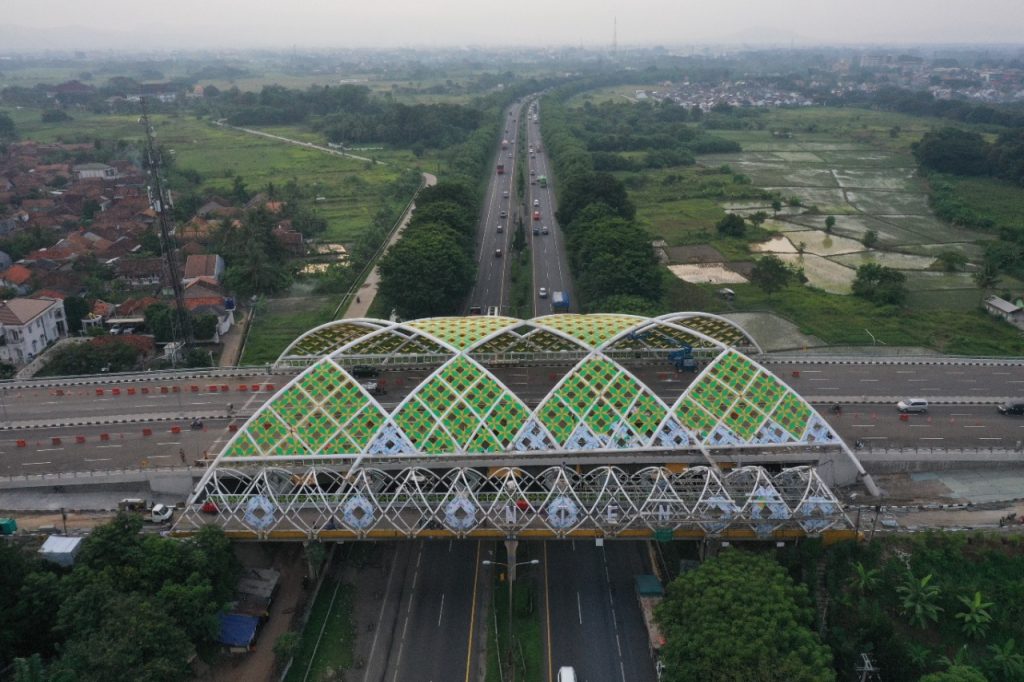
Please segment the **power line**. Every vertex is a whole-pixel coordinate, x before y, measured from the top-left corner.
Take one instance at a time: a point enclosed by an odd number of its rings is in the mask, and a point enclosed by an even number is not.
[[[173,202],[162,176],[163,165],[161,156],[155,147],[153,131],[149,120],[146,99],[142,97],[140,101],[142,115],[140,121],[144,127],[146,138],[146,146],[144,161],[151,185],[147,187],[150,204],[156,214],[160,231],[161,254],[166,264],[175,298],[175,312],[171,317],[172,335],[175,342],[190,350],[194,342],[191,320],[185,305],[184,292],[174,239],[167,211],[173,208]]]

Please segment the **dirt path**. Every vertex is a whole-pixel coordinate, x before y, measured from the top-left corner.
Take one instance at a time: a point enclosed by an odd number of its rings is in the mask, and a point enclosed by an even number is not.
[[[279,587],[270,610],[270,617],[259,632],[254,651],[247,654],[233,655],[223,655],[209,671],[196,679],[219,682],[269,682],[278,678],[273,647],[279,636],[288,631],[295,615],[303,600],[304,592],[302,583],[306,568],[300,545],[296,543],[294,551],[276,553],[271,567],[281,572]]]

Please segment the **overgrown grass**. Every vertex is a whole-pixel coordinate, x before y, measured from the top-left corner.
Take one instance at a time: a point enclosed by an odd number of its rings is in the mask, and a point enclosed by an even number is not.
[[[510,294],[510,309],[507,314],[513,317],[527,319],[533,316],[533,283],[530,251],[525,249],[514,255],[511,267]]]
[[[318,296],[295,296],[260,301],[240,364],[257,364],[273,362],[288,345],[303,333],[330,320],[337,304],[337,297]]]
[[[354,586],[338,582],[330,578],[325,578],[312,609],[310,618],[302,635],[300,646],[286,678],[286,682],[302,682],[309,667],[309,680],[324,680],[327,669],[334,671],[349,669],[352,665],[354,656],[355,629],[352,618],[355,590]]]
[[[715,286],[693,285],[682,282],[669,274],[666,278],[663,306],[666,312],[676,310],[706,310],[710,312],[722,312],[728,309],[738,312],[756,311],[773,312],[795,323],[802,333],[813,335],[832,345],[872,345],[872,337],[885,345],[928,347],[945,353],[965,355],[1024,355],[1024,339],[1018,330],[975,307],[969,310],[944,310],[938,315],[934,309],[903,308],[875,305],[855,296],[829,294],[816,289],[794,285],[769,297],[753,285],[729,285],[737,293],[730,309],[714,295]]]
[[[515,635],[512,646],[512,656],[516,670],[516,679],[527,680],[545,680],[545,671],[540,616],[540,598],[535,581],[521,576],[515,583],[513,591],[513,614],[512,631]],[[503,679],[499,668],[507,672],[508,650],[508,581],[496,581],[493,593],[493,600],[488,628],[486,682],[498,682]]]
[[[948,188],[949,197],[937,197],[937,200],[951,199],[957,202],[982,221],[989,221],[994,228],[1006,227],[1017,228],[1024,224],[1024,188],[996,178],[986,177],[961,177],[942,174],[935,186],[943,189]]]

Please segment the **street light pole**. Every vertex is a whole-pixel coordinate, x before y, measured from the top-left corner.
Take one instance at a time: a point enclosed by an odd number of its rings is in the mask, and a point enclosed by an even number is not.
[[[508,653],[508,661],[511,682],[515,682],[515,667],[513,650],[512,617],[513,598],[512,597],[513,583],[515,576],[515,568],[519,566],[530,565],[537,565],[541,562],[537,559],[528,561],[503,563],[487,560],[481,561],[482,565],[493,566],[502,566],[506,567],[508,576],[507,583],[508,596],[507,617],[507,627],[508,641],[507,645]]]

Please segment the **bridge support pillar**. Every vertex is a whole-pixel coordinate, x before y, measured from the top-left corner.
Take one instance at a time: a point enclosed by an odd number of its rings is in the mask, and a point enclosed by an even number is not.
[[[506,548],[507,554],[508,581],[510,586],[515,581],[516,577],[517,552],[518,540],[513,536],[509,536],[504,543]]]

